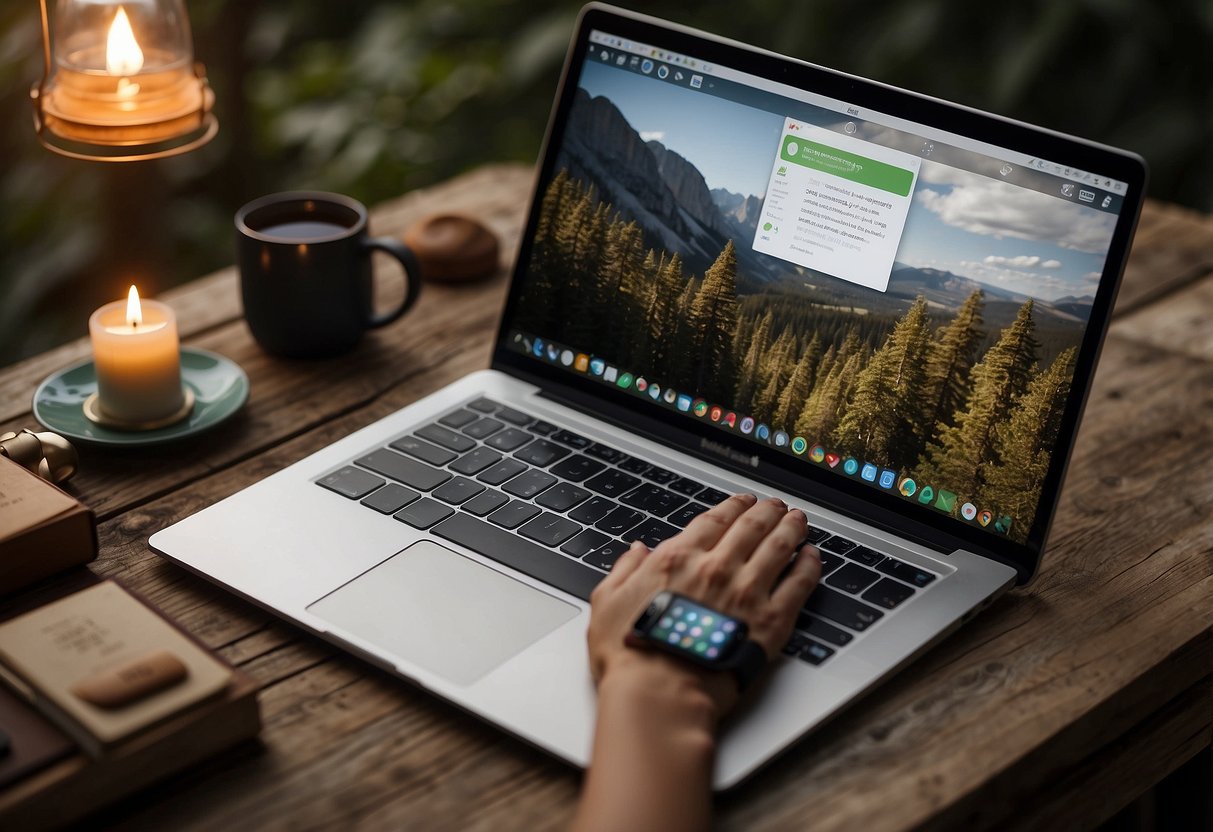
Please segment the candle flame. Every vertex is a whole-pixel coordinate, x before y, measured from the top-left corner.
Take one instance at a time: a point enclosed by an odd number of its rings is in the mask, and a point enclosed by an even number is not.
[[[125,76],[137,74],[144,64],[144,54],[135,38],[130,22],[124,7],[120,6],[108,33],[106,57],[107,73],[117,76]]]
[[[132,285],[128,293],[126,319],[128,325],[132,327],[138,327],[142,322],[142,316],[140,300],[136,287]]]

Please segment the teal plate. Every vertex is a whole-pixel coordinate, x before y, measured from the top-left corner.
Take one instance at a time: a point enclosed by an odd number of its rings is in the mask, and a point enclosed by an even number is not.
[[[204,350],[182,347],[181,352],[181,367],[183,383],[194,392],[196,403],[189,417],[173,425],[149,431],[121,431],[100,426],[87,419],[83,411],[83,403],[97,388],[94,362],[87,360],[57,372],[42,382],[34,394],[33,411],[35,418],[45,427],[68,438],[91,444],[114,446],[143,446],[167,443],[195,435],[221,424],[236,413],[247,400],[250,388],[249,380],[241,368],[229,359]]]

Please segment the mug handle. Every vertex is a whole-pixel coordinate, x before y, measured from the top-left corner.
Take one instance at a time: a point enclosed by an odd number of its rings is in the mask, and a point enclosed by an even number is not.
[[[400,305],[396,308],[380,315],[372,315],[367,324],[372,328],[378,328],[396,320],[412,307],[418,298],[421,282],[420,266],[414,254],[408,246],[393,238],[382,237],[367,239],[362,242],[363,252],[368,255],[375,250],[385,252],[398,260],[405,272],[405,295]]]

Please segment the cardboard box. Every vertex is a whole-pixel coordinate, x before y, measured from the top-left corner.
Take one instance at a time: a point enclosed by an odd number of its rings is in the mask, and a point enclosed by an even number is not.
[[[7,458],[0,457],[0,595],[8,594],[67,568],[92,561],[97,556],[97,539],[94,513],[65,492]]]

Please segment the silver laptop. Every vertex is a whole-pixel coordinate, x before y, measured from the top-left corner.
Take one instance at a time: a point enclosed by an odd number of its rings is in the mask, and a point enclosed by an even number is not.
[[[590,593],[632,539],[656,546],[726,495],[742,490],[783,499],[807,513],[826,573],[758,696],[726,727],[714,782],[728,788],[832,717],[1013,586],[1029,581],[1038,565],[1142,199],[1146,170],[1138,157],[603,6],[584,9],[568,54],[491,368],[474,373],[152,537],[150,545],[169,559],[577,766],[589,760],[595,701],[584,648]]]

